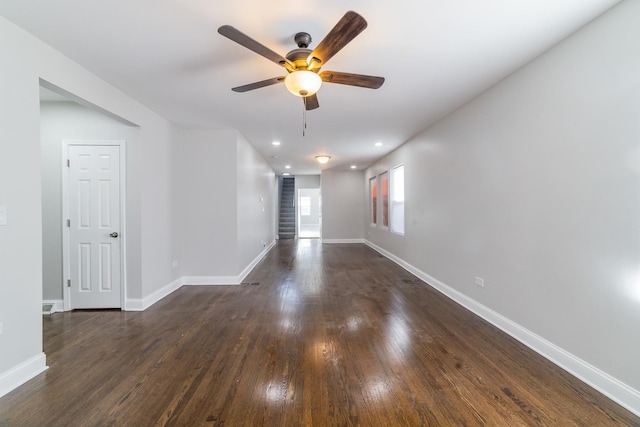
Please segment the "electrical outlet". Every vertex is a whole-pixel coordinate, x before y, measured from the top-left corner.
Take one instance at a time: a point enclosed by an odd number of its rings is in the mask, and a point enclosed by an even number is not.
[[[484,279],[483,279],[479,277],[475,277],[475,284],[481,287],[484,287]]]
[[[179,264],[178,261],[174,260],[172,263],[172,267],[175,268],[177,268]]]

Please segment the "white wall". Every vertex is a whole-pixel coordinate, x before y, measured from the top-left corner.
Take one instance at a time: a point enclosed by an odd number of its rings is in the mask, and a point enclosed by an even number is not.
[[[141,246],[142,290],[143,297],[151,294],[170,283],[179,277],[176,271],[172,270],[172,262],[181,256],[179,250],[182,236],[173,234],[174,223],[178,221],[176,214],[176,196],[173,192],[173,181],[177,179],[173,159],[179,149],[172,138],[172,125],[167,121],[163,119],[153,127],[146,128],[147,135],[142,144],[136,144],[142,149],[140,162],[135,164],[144,172],[141,181],[141,216],[143,220],[140,225],[141,236],[140,241]]]
[[[321,178],[322,187],[321,191],[322,203],[322,235],[323,241],[340,240],[362,240],[364,236],[364,222],[362,213],[365,208],[365,191],[363,185],[364,175],[363,171],[341,171],[323,170]]]
[[[73,102],[40,102],[40,120],[42,189],[43,257],[43,299],[48,300],[63,300],[62,249],[62,186],[61,149],[63,140],[127,140],[129,146],[136,141],[137,128],[123,123]]]
[[[238,250],[237,259],[238,273],[245,269],[268,246],[275,241],[274,212],[273,206],[276,200],[277,184],[274,171],[264,159],[242,136],[238,134],[237,145],[237,165],[236,169],[237,177],[237,240]]]
[[[15,33],[0,17],[0,39],[2,46],[0,53],[0,163],[0,205],[7,208],[7,226],[0,226],[0,321],[3,325],[3,332],[0,336],[0,396],[10,390],[13,385],[44,369],[44,357],[42,350],[41,302],[42,298],[42,248],[40,182],[39,93],[37,76],[31,71],[23,58],[17,55],[16,48],[10,48],[17,42]],[[15,370],[22,371],[17,378],[14,374]]]
[[[237,132],[232,130],[203,130],[181,129],[176,131],[177,139],[181,145],[183,164],[181,202],[186,208],[183,213],[182,273],[188,276],[231,276],[237,274],[236,246],[237,238],[237,177],[236,173],[237,151]]]
[[[640,154],[640,1],[626,1],[457,111],[437,123],[367,170],[364,180],[399,163],[405,163],[406,236],[402,237],[365,226],[371,242],[468,298],[533,333],[576,358],[575,367],[586,361],[589,372],[607,383],[607,374],[636,390],[619,387],[627,404],[640,413],[640,370],[638,366],[640,344]],[[484,289],[474,284],[476,275],[484,279]]]
[[[320,188],[321,184],[321,175],[295,175],[295,190],[297,195],[297,189],[310,188]]]
[[[181,146],[182,169],[181,188],[181,203],[185,208],[182,213],[183,220],[182,275],[189,277],[197,277],[205,283],[231,283],[275,240],[274,209],[276,180],[274,172],[257,151],[235,130],[213,130],[177,129],[175,135]],[[194,279],[185,279],[190,283]]]
[[[0,122],[0,203],[8,206],[9,226],[0,227],[0,318],[4,331],[0,338],[0,347],[11,351],[0,351],[0,395],[44,368],[41,321],[42,283],[41,157],[40,150],[39,78],[66,90],[87,102],[139,126],[135,143],[128,147],[127,184],[127,219],[128,299],[134,303],[176,279],[176,273],[171,271],[171,263],[180,244],[180,237],[173,234],[175,228],[172,159],[173,148],[171,126],[167,121],[62,55],[4,19],[0,17]]]

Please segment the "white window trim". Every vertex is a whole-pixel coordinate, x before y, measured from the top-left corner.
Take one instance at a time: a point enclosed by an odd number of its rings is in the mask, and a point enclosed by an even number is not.
[[[405,177],[405,164],[400,164],[390,169],[390,192],[389,190],[390,197],[389,206],[390,210],[389,215],[389,221],[390,229],[391,233],[402,236],[404,236],[406,232],[406,217],[405,213],[406,205],[406,187],[404,184],[406,182]],[[404,195],[402,203],[403,207],[403,222],[403,230],[401,231],[394,230],[392,226],[393,224],[393,211],[394,213],[393,204],[399,204],[398,202],[394,202],[394,196],[393,192],[394,186],[394,176],[393,171],[401,167],[403,168],[403,190]]]

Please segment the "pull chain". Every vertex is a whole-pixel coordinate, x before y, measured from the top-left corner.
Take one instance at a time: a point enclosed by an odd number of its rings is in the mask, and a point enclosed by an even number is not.
[[[306,132],[306,126],[307,128],[306,119],[306,114],[307,98],[305,97],[303,97],[303,131],[302,133],[303,137],[305,136]]]

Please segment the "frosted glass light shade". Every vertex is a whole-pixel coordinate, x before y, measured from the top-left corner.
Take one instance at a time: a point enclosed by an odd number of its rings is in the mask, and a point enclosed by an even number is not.
[[[326,164],[331,158],[330,156],[326,155],[320,155],[315,157],[315,159],[321,164]]]
[[[298,71],[295,71],[287,75],[284,81],[285,85],[290,92],[296,96],[305,97],[313,95],[318,91],[322,84],[322,80],[319,75],[311,71],[302,70]]]

